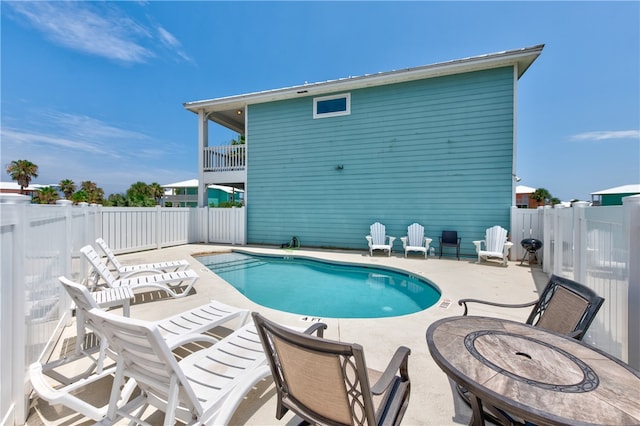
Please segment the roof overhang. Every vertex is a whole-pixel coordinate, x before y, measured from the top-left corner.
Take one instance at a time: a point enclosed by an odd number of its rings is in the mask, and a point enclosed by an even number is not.
[[[437,77],[510,66],[515,66],[517,71],[517,77],[520,78],[540,54],[545,45],[541,44],[531,47],[483,55],[417,67],[327,81],[226,97],[183,103],[184,108],[197,114],[203,112],[211,120],[240,133],[244,133],[245,107],[249,105],[284,100],[304,96],[314,96],[342,91],[346,91]]]

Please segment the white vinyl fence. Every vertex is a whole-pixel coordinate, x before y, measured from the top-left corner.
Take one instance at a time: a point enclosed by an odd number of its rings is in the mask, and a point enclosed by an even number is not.
[[[584,341],[597,347],[640,369],[640,196],[625,197],[623,206],[608,206],[588,207],[586,202],[576,203],[572,208],[563,208],[513,209],[512,214],[512,240],[519,260],[525,254],[519,243],[524,238],[539,238],[544,244],[538,255],[543,264],[543,270],[549,275],[554,274],[575,280],[596,291],[605,301],[595,320],[590,327]]]
[[[65,325],[69,323],[71,301],[58,283],[58,277],[62,275],[80,282],[87,276],[88,266],[80,257],[80,247],[95,243],[95,238],[102,237],[118,254],[192,243],[210,242],[215,243],[246,244],[244,208],[118,208],[95,206],[71,206],[68,202],[57,205],[32,205],[27,198],[0,196],[0,257],[0,425],[17,425],[23,423],[28,409],[28,397],[30,390],[26,378],[26,369],[33,362],[48,358]]]

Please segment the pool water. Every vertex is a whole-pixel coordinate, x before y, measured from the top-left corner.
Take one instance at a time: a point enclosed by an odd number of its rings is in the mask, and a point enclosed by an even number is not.
[[[382,268],[339,264],[287,256],[281,257],[248,255],[239,253],[199,256],[198,260],[254,302],[267,307],[292,313],[316,317],[337,318],[374,318],[398,316],[418,312],[435,304],[441,296],[435,285],[427,280]]]

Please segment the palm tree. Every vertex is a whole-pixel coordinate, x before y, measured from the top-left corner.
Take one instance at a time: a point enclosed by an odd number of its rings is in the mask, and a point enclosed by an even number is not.
[[[69,200],[70,199],[72,194],[76,191],[76,186],[74,182],[72,180],[68,179],[64,179],[59,182],[59,186],[65,197],[65,199]]]
[[[541,206],[545,205],[548,200],[552,198],[551,194],[550,193],[547,189],[543,188],[537,188],[530,196],[530,198],[536,200],[539,206]]]
[[[149,188],[151,196],[155,199],[156,203],[156,204],[160,204],[160,200],[164,195],[164,188],[157,183],[158,182],[153,182],[153,183],[149,185]]]
[[[13,180],[17,181],[20,186],[20,193],[23,194],[25,193],[24,188],[28,187],[31,181],[31,179],[38,176],[38,166],[31,162],[27,160],[14,160],[7,166],[6,170]]]
[[[34,200],[41,204],[54,204],[59,198],[59,193],[55,188],[51,187],[42,187],[34,197]]]
[[[81,191],[85,192],[87,199],[86,201],[90,203],[102,204],[104,197],[104,190],[96,185],[98,184],[91,181],[83,181],[81,184]]]

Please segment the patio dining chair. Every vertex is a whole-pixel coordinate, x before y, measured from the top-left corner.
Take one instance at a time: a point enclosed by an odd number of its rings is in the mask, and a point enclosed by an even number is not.
[[[598,296],[594,291],[583,285],[567,278],[552,275],[538,299],[527,303],[519,304],[508,304],[472,299],[462,299],[458,301],[459,306],[464,306],[463,316],[468,314],[468,303],[474,303],[503,308],[522,308],[533,306],[532,310],[526,320],[526,324],[569,336],[578,340],[582,340],[604,301],[604,298]],[[515,424],[516,420],[508,413],[489,406],[485,406],[484,417],[497,424]],[[458,393],[467,404],[471,405],[467,390],[461,386],[457,386]]]
[[[355,344],[344,343],[317,338],[287,329],[254,312],[252,316],[269,363],[277,392],[277,404],[276,417],[279,421],[289,409],[310,424],[351,425],[399,425],[409,402],[410,384],[407,365],[410,348],[399,347],[384,373],[367,369],[362,346]]]
[[[583,285],[567,278],[552,275],[538,299],[527,303],[519,304],[507,304],[474,299],[462,299],[458,301],[459,306],[464,306],[464,316],[468,313],[467,303],[475,303],[504,308],[522,308],[532,306],[532,310],[525,324],[536,326],[581,340],[604,302],[603,298],[598,296],[594,291]]]
[[[439,258],[442,258],[443,252],[443,247],[456,247],[456,256],[459,261],[460,259],[460,251],[461,237],[458,237],[457,231],[446,230],[441,232],[442,233],[439,239]]]
[[[152,263],[129,265],[123,265],[118,259],[107,243],[101,238],[96,239],[96,243],[106,256],[106,262],[107,266],[112,265],[115,271],[113,275],[117,278],[127,278],[136,274],[162,273],[173,272],[184,270],[190,267],[188,260],[178,260]]]
[[[89,285],[93,284],[97,286],[101,277],[109,288],[125,287],[129,287],[133,290],[143,288],[149,288],[161,290],[175,298],[187,296],[195,283],[199,277],[196,272],[191,269],[181,271],[158,274],[144,275],[133,277],[117,279],[112,273],[99,255],[91,245],[86,245],[79,250],[92,267],[92,271],[87,280]],[[186,283],[186,288],[181,288],[182,283]]]

